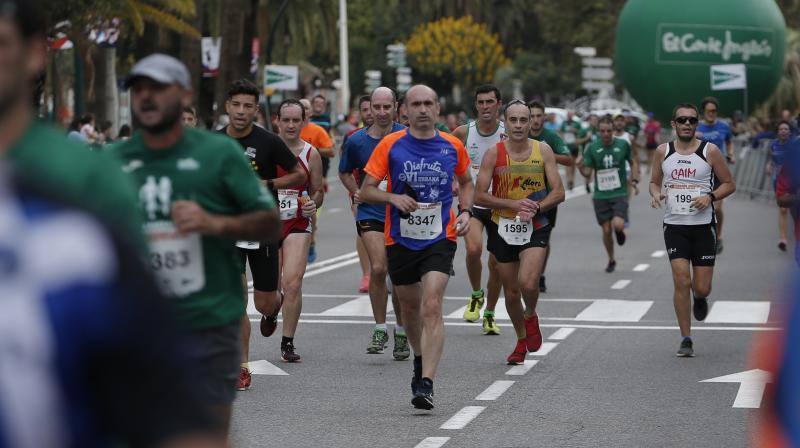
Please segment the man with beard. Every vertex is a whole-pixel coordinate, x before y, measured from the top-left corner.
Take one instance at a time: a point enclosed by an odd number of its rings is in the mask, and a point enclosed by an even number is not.
[[[127,163],[126,168],[139,188],[140,210],[149,244],[151,267],[163,292],[171,298],[181,325],[182,337],[196,368],[191,383],[217,417],[217,428],[227,434],[241,356],[240,346],[241,318],[243,312],[241,270],[235,240],[274,241],[278,235],[279,221],[272,195],[259,181],[237,144],[223,135],[181,126],[182,109],[190,105],[192,98],[190,77],[186,67],[179,61],[164,54],[154,54],[143,59],[134,66],[125,86],[132,89],[132,110],[141,130],[113,149]]]
[[[666,198],[666,204],[663,225],[664,239],[670,261],[674,286],[674,306],[682,338],[677,357],[693,357],[694,353],[691,335],[691,312],[698,321],[704,321],[708,312],[708,295],[711,290],[716,251],[716,235],[714,201],[721,200],[735,191],[735,186],[724,156],[716,145],[696,138],[699,111],[693,104],[680,104],[674,108],[672,124],[678,139],[659,146],[656,151],[649,188],[652,208],[660,208]],[[694,305],[690,300],[690,292],[694,299]],[[717,187],[714,181],[715,176],[719,182]]]

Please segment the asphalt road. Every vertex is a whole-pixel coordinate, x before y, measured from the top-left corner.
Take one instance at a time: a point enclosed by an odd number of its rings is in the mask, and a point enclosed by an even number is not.
[[[509,321],[501,319],[502,336],[482,336],[480,324],[465,323],[460,316],[470,289],[465,273],[463,244],[461,240],[443,308],[446,324],[445,351],[435,383],[435,410],[428,412],[415,411],[410,404],[411,361],[393,361],[389,350],[383,355],[364,354],[373,328],[367,297],[357,293],[360,271],[353,258],[355,229],[342,186],[334,181],[322,212],[317,240],[319,258],[304,283],[304,309],[295,342],[303,363],[286,365],[279,360],[280,329],[273,338],[262,339],[254,322],[250,365],[266,374],[254,375],[252,389],[239,393],[234,409],[231,440],[236,447],[511,447],[660,446],[745,447],[756,409],[733,407],[739,383],[705,383],[700,381],[747,370],[755,335],[779,327],[781,286],[793,256],[777,251],[777,211],[772,204],[733,197],[726,201],[725,251],[717,260],[708,322],[695,325],[695,359],[675,358],[680,339],[672,305],[672,283],[661,230],[661,212],[650,209],[646,192],[633,199],[627,245],[618,249],[616,273],[604,273],[606,259],[589,197],[577,189],[560,208],[557,226],[551,239],[553,249],[546,275],[549,290],[540,299],[539,312],[547,344],[523,366],[513,369],[504,362],[516,342]]]

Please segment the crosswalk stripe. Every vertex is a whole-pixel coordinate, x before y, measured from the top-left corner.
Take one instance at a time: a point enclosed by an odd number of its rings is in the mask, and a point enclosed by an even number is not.
[[[440,426],[440,429],[444,429],[455,430],[462,429],[484,411],[487,408],[483,406],[467,406],[463,408],[446,422]]]
[[[289,374],[276,366],[265,360],[259,360],[255,361],[250,361],[248,364],[251,374],[258,375],[277,375],[282,376],[287,375],[288,377]]]
[[[749,323],[762,324],[768,321],[770,309],[770,302],[766,301],[712,301],[711,308],[705,322],[710,323]]]
[[[578,314],[575,320],[580,321],[622,322],[638,322],[647,312],[654,302],[650,301],[639,301],[617,300],[600,299],[595,301]]]

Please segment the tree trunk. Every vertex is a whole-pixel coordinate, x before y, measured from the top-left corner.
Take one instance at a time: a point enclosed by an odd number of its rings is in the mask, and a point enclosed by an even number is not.
[[[112,122],[112,128],[115,132],[119,127],[119,102],[117,78],[116,67],[116,47],[101,48],[105,66],[104,79],[104,93],[103,97],[104,105],[103,110],[104,119]]]

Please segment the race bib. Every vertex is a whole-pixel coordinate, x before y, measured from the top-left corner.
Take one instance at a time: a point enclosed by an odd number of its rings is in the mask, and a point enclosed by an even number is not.
[[[431,240],[437,238],[442,232],[442,202],[434,203],[418,203],[418,209],[410,214],[409,218],[400,218],[400,224],[401,236],[407,238],[422,240]]]
[[[667,191],[667,195],[668,205],[672,214],[683,215],[695,215],[698,211],[696,208],[692,207],[692,203],[697,197],[701,196],[701,191],[698,189],[668,188]]]
[[[598,170],[596,175],[598,187],[598,191],[609,191],[617,189],[621,187],[621,182],[618,170],[615,168],[608,169]]]
[[[388,180],[385,179],[379,183],[378,188],[381,192],[382,191],[386,192],[388,188]]]
[[[509,245],[518,246],[524,245],[530,242],[533,231],[533,226],[531,222],[522,222],[515,220],[500,217],[498,228],[498,233],[503,240]]]
[[[186,235],[178,233],[172,221],[160,221],[145,225],[145,232],[149,241],[151,268],[163,293],[169,296],[182,297],[201,290],[205,285],[205,278],[201,237],[197,232]]]
[[[259,242],[249,241],[237,241],[236,243],[236,247],[243,249],[250,250],[254,250],[259,249],[260,245],[260,243]]]
[[[569,132],[564,134],[564,142],[569,145],[575,143],[576,141],[576,135],[573,133]]]
[[[281,220],[289,220],[297,218],[299,192],[296,190],[279,189],[278,192],[278,197],[280,208],[280,216]]]
[[[474,184],[476,180],[480,169],[480,164],[472,164],[470,167],[471,176]]]

